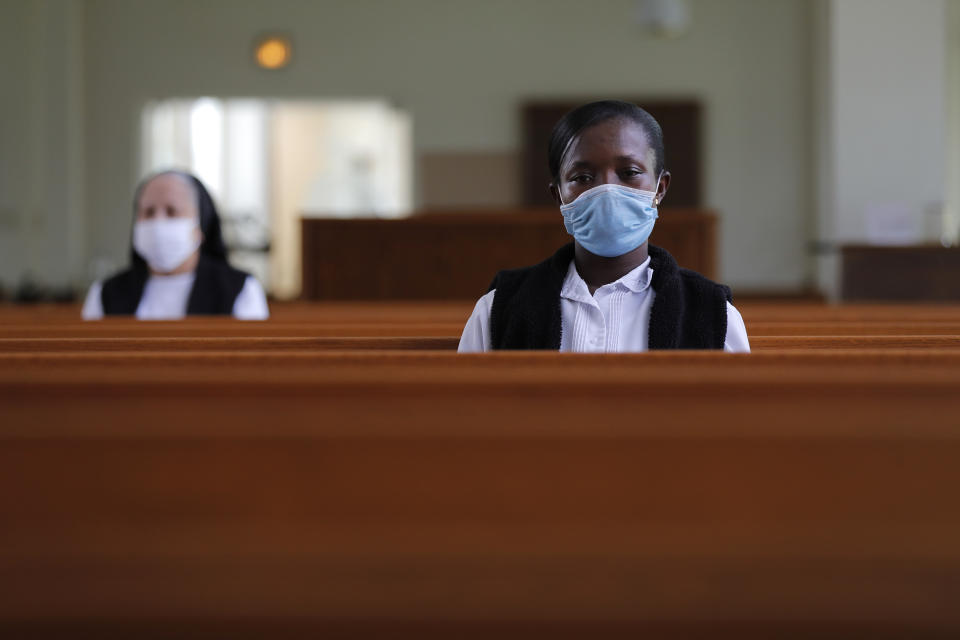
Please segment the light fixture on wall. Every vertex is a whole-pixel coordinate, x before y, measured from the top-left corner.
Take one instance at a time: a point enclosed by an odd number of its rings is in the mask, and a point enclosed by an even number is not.
[[[284,68],[290,63],[292,56],[292,44],[290,38],[284,35],[271,34],[260,37],[256,42],[254,50],[254,57],[257,65],[264,69],[273,70]]]
[[[677,37],[683,35],[690,27],[690,8],[687,0],[637,0],[635,12],[635,20],[646,32],[659,37]]]

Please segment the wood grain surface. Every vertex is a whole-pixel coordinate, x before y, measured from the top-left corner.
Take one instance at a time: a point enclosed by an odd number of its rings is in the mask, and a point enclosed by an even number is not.
[[[455,354],[453,349],[470,305],[426,304],[278,305],[269,323],[198,319],[175,323],[77,322],[76,307],[0,309],[0,632],[4,637],[417,638],[718,638],[949,638],[960,633],[960,308],[744,304],[742,309],[755,353],[671,352],[608,355],[540,353]]]

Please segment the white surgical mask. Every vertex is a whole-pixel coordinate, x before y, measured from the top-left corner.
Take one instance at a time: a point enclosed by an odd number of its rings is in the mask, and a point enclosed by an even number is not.
[[[578,243],[593,254],[606,257],[620,256],[642,245],[648,238],[658,217],[655,191],[644,191],[616,184],[603,184],[583,192],[573,202],[560,206],[567,232],[574,237]]]
[[[197,222],[194,218],[171,218],[140,221],[135,222],[133,236],[134,249],[142,256],[154,271],[162,273],[173,271],[184,263],[200,246],[199,234],[195,233]]]

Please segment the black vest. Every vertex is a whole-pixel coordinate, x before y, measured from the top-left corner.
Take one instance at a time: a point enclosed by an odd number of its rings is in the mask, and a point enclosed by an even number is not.
[[[728,287],[714,283],[695,272],[680,268],[669,252],[649,244],[650,266],[653,270],[652,286],[656,294],[650,315],[648,349],[724,349],[727,325],[727,302],[733,298]],[[559,350],[561,342],[561,288],[574,254],[574,244],[570,243],[559,250],[549,259],[535,266],[520,269],[499,271],[489,289],[496,289],[490,317],[492,349],[536,349]]]
[[[224,262],[211,259],[201,254],[196,271],[196,277],[189,297],[187,309],[188,315],[232,315],[234,303],[245,283],[248,274],[233,268]],[[105,315],[134,315],[140,302],[148,275],[145,269],[130,268],[106,280],[102,287],[101,299]]]

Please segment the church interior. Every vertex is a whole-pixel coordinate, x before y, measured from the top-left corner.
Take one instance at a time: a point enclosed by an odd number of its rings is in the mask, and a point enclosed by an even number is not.
[[[0,5],[0,507],[0,636],[12,638],[448,638],[952,638],[960,629],[960,0],[226,0],[1,0]],[[648,124],[640,136],[662,168],[643,189],[602,183],[595,189],[646,195],[656,221],[634,266],[651,272],[642,293],[612,277],[594,285],[587,264],[612,264],[622,252],[592,255],[569,215],[584,199],[564,200],[566,178],[550,166],[559,129],[579,107],[607,99],[641,107],[662,128],[662,164]],[[509,298],[509,274],[544,261],[569,242],[576,254],[546,308]],[[658,339],[669,297],[665,256],[727,296],[714,305],[688,288],[675,344]],[[629,293],[648,297],[642,320],[626,313],[622,330],[643,332],[642,349],[619,348],[611,318]],[[552,348],[508,341],[550,316]],[[591,307],[609,335],[589,349],[579,337]],[[463,346],[485,299],[494,301],[481,322],[485,349]],[[586,148],[587,123],[559,149],[558,162]],[[154,198],[188,198],[188,219],[169,209],[146,206]],[[569,317],[568,282],[583,284],[587,302]],[[735,316],[750,346],[730,348]],[[712,344],[694,342],[714,324],[723,328]]]

